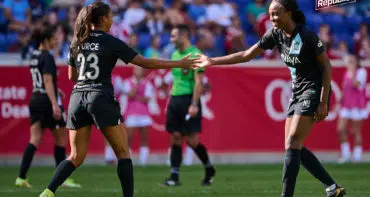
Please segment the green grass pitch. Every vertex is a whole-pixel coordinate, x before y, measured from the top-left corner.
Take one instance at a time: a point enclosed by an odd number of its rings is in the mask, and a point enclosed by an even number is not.
[[[165,166],[153,166],[143,167],[135,166],[135,197],[276,197],[280,196],[282,186],[281,181],[282,164],[270,164],[268,165],[221,165],[217,166],[217,174],[213,186],[209,187],[204,187],[200,186],[200,182],[203,177],[203,170],[201,166],[182,167],[180,177],[183,186],[173,188],[169,188],[158,186],[168,175],[169,168]],[[73,174],[73,178],[83,186],[81,189],[59,188],[56,194],[57,197],[117,197],[122,196],[121,190],[115,167],[107,166],[82,166]],[[0,197],[38,197],[39,193],[46,187],[52,175],[54,169],[51,167],[32,167],[29,173],[29,179],[34,188],[30,189],[16,188],[14,184],[18,169],[17,167],[0,167]],[[355,164],[337,165],[331,164],[325,166],[334,178],[347,189],[348,197],[370,197],[370,169],[369,164]],[[302,166],[301,168],[296,188],[295,196],[300,197],[324,197],[324,189],[320,182],[312,177]]]

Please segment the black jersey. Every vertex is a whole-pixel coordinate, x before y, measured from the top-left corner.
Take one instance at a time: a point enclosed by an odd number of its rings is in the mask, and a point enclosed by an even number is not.
[[[78,73],[77,79],[77,83],[74,88],[74,91],[102,91],[113,95],[113,86],[111,82],[111,73],[118,59],[120,59],[126,63],[129,63],[138,54],[133,49],[127,46],[124,42],[102,31],[92,31],[86,41],[79,46],[79,53],[74,56],[69,55],[68,64],[76,68]]]
[[[47,96],[42,75],[45,74],[51,74],[53,78],[53,85],[55,94],[57,97],[57,70],[54,58],[47,50],[36,50],[32,52],[30,63],[30,71],[32,76],[33,88],[33,95],[43,96]]]
[[[293,97],[298,97],[304,94],[307,90],[314,91],[319,95],[322,87],[322,80],[323,68],[315,58],[323,52],[324,52],[324,47],[322,43],[314,32],[303,25],[297,24],[290,38],[286,36],[283,30],[273,28],[268,30],[258,43],[258,47],[265,49],[271,49],[276,45],[281,55],[282,60],[285,62],[289,69],[292,77]]]

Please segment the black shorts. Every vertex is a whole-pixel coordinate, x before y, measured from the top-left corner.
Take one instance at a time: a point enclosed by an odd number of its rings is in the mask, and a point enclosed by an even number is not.
[[[200,102],[198,102],[199,111],[197,115],[196,116],[189,119],[190,120],[185,120],[186,116],[188,113],[188,109],[191,104],[192,100],[192,95],[184,95],[180,96],[171,96],[170,101],[167,108],[166,121],[166,130],[171,133],[176,131],[182,133],[184,136],[188,133],[200,132],[201,130],[202,111]]]
[[[96,91],[77,91],[72,93],[69,104],[68,112],[67,129],[77,130],[85,126],[94,124],[99,129],[103,129],[107,127],[118,125],[123,121],[120,111],[120,107],[119,103],[115,100],[114,96],[109,95],[105,93]]]
[[[309,116],[314,116],[314,112],[315,113],[317,108],[320,103],[320,99],[321,91],[309,90],[308,90],[304,92],[304,94],[298,97],[294,98],[294,97],[290,99],[289,105],[287,113],[287,117],[290,117],[294,115]],[[331,90],[329,94],[328,105],[328,109],[329,111],[330,102]]]
[[[30,123],[31,125],[39,121],[40,121],[41,125],[42,128],[46,128],[53,129],[57,127],[58,121],[53,118],[53,114],[52,105],[47,95],[42,95],[41,93],[39,94],[33,94],[29,103],[30,119]]]

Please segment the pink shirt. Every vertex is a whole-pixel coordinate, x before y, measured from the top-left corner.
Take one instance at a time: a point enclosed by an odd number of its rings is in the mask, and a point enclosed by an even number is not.
[[[356,73],[353,80],[350,78],[350,74],[349,72],[345,72],[343,82],[343,92],[342,107],[345,108],[359,108],[361,109],[366,108],[366,93],[365,89],[367,78],[367,74],[366,69],[362,68],[356,69]],[[356,81],[359,82],[359,86],[357,87],[356,87],[352,84]]]
[[[138,98],[143,97],[149,98],[153,97],[154,93],[154,89],[152,84],[148,80],[144,79],[139,81],[138,82],[136,78],[132,77],[123,82],[123,86],[122,89],[124,93],[128,94],[134,86],[135,87],[137,88],[136,97],[134,98],[128,98],[127,108],[126,108],[124,116],[133,115],[149,116],[150,114],[148,106],[148,103],[143,102],[138,99]]]

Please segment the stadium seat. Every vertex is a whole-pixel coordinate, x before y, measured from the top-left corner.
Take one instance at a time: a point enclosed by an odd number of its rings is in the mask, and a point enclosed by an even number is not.
[[[307,0],[297,0],[298,6],[299,4],[299,9],[302,10],[305,14],[310,13],[314,13],[315,9],[315,3],[313,1]]]
[[[7,52],[8,48],[8,45],[6,37],[4,34],[0,34],[0,52]]]
[[[247,19],[247,16],[245,15],[240,15],[240,21],[244,32],[248,33],[253,32],[254,32],[253,27],[249,22]]]
[[[68,10],[65,8],[60,8],[57,13],[57,14],[59,21],[62,21],[67,20],[68,14]]]
[[[18,41],[18,35],[15,33],[10,32],[6,35],[6,39],[9,45],[16,44]]]
[[[359,30],[359,27],[361,23],[363,20],[362,16],[360,15],[352,15],[354,16],[350,16],[346,17],[345,22],[345,26],[349,28],[350,32],[350,33],[354,34],[353,33]]]
[[[151,35],[148,33],[140,33],[138,36],[138,48],[143,51],[146,48],[151,45]]]
[[[313,13],[308,13],[306,14],[307,22],[307,26],[316,32],[318,32],[320,25],[324,23],[323,20],[323,19],[320,15]]]
[[[351,34],[347,32],[343,32],[341,33],[336,33],[335,36],[335,45],[337,46],[340,41],[342,41],[346,42],[350,51],[353,51],[354,43],[353,39],[352,34]]]
[[[337,14],[324,14],[323,16],[324,22],[330,25],[332,31],[335,32],[341,33],[344,32],[348,32],[348,28],[345,24],[342,16]]]
[[[162,33],[160,36],[161,44],[160,43],[161,47],[162,48],[168,44],[170,43],[170,34],[166,33]]]
[[[246,43],[248,46],[249,47],[253,45],[258,42],[259,38],[255,33],[250,33],[246,35],[246,38],[247,36]]]

